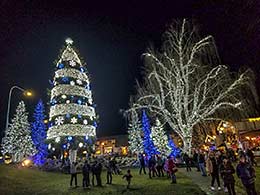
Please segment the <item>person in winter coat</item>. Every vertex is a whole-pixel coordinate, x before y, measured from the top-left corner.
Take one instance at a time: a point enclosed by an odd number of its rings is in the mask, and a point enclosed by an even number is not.
[[[139,173],[141,175],[143,169],[143,173],[146,174],[145,165],[144,153],[143,155],[142,153],[139,157],[140,168]]]
[[[89,175],[91,167],[90,166],[90,165],[87,160],[86,160],[82,169],[83,177],[83,188],[89,187],[90,183],[90,179]]]
[[[198,163],[202,176],[207,176],[205,166],[205,154],[204,156],[203,151],[200,151],[198,155]]]
[[[169,156],[168,159],[168,170],[170,174],[172,181],[171,183],[174,184],[172,183],[177,183],[177,181],[175,173],[177,172],[177,168],[172,158]]]
[[[149,172],[149,177],[151,180],[152,176],[151,176],[152,174],[154,178],[156,173],[157,176],[157,173],[155,168],[156,162],[154,154],[153,156],[151,156],[148,162]]]
[[[71,173],[70,187],[72,187],[73,180],[75,180],[75,187],[77,187],[77,170],[76,172],[77,167],[77,163],[75,162],[73,162],[70,166],[70,175]]]
[[[256,177],[254,168],[252,167],[251,163],[250,163],[246,161],[246,157],[243,153],[240,157],[240,161],[236,168],[237,175],[241,180],[243,184],[246,189],[248,195],[257,195],[257,193],[255,187],[255,177]]]
[[[235,170],[230,161],[231,160],[225,159],[223,159],[223,164],[220,168],[220,174],[223,179],[224,183],[224,186],[227,188],[229,195],[236,195],[235,188],[235,180],[233,175],[235,172]]]
[[[112,163],[111,159],[110,159],[107,164],[106,166],[107,170],[107,184],[112,184],[112,176],[113,170]]]
[[[98,162],[96,165],[95,169],[96,171],[96,176],[97,186],[101,187],[102,185],[101,176],[102,170],[102,166],[101,162]]]
[[[211,190],[214,191],[215,189],[214,184],[216,179],[217,182],[218,188],[218,190],[221,190],[219,176],[219,166],[217,162],[217,160],[215,156],[214,152],[211,151],[209,154],[209,156],[206,161],[206,166],[208,171],[212,178],[211,183]]]
[[[187,172],[191,171],[191,160],[188,154],[186,153],[184,153],[183,157],[183,161],[184,161],[186,166],[186,170]]]
[[[163,168],[164,163],[162,157],[158,156],[156,168],[157,170],[158,176],[161,177],[161,176],[164,177],[164,173]]]

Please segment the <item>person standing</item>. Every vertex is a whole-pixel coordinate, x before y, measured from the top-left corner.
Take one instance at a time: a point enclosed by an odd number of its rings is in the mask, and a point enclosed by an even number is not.
[[[96,175],[96,173],[97,175],[96,170],[97,161],[96,160],[92,163],[91,167],[92,177],[92,186],[95,186],[95,181],[94,183]]]
[[[164,163],[163,159],[161,158],[163,157],[158,156],[156,169],[157,169],[158,176],[161,177],[161,176],[164,177],[163,167]]]
[[[222,177],[224,182],[224,186],[227,188],[229,195],[236,195],[235,188],[235,180],[233,175],[235,172],[235,170],[231,163],[231,161],[227,159],[223,159],[223,164],[220,168],[220,173]]]
[[[200,172],[200,169],[198,159],[199,153],[198,155],[198,150],[194,150],[193,159],[193,161],[197,169],[197,172]]]
[[[255,177],[256,177],[254,168],[252,166],[249,162],[246,161],[246,157],[245,154],[241,154],[239,163],[236,168],[236,171],[237,175],[241,180],[243,184],[246,189],[247,194],[250,195],[257,195],[257,193],[255,187]]]
[[[157,175],[155,167],[156,163],[155,157],[156,156],[152,155],[149,160],[148,162],[149,172],[149,177],[151,180],[153,174],[153,177],[155,177],[155,173]]]
[[[101,175],[102,171],[102,165],[99,161],[96,165],[95,169],[96,171],[96,176],[97,186],[102,187]]]
[[[205,168],[205,154],[204,156],[203,151],[200,151],[198,155],[198,162],[199,168],[201,172],[202,176],[207,176]]]
[[[143,169],[143,173],[146,174],[145,165],[144,153],[143,155],[142,153],[139,157],[139,161],[140,167],[139,174],[141,175]]]
[[[172,158],[169,156],[168,159],[168,170],[171,177],[172,182],[170,183],[174,184],[178,182],[177,181],[175,173],[177,172],[177,168]]]
[[[72,187],[73,180],[75,180],[75,187],[77,187],[77,169],[76,171],[77,167],[77,163],[75,162],[73,162],[70,166],[70,175],[71,173],[70,187]]]
[[[106,166],[107,170],[107,184],[112,184],[112,171],[113,173],[112,162],[110,158]]]
[[[186,153],[184,153],[183,157],[183,161],[184,161],[186,166],[186,170],[187,172],[191,171],[191,164],[190,166],[191,162],[190,164],[190,158],[188,154]]]
[[[87,160],[86,160],[82,169],[83,177],[83,188],[89,187],[90,183],[89,172],[90,174],[90,168],[91,170],[90,165]]]
[[[206,163],[207,169],[212,178],[211,183],[211,190],[214,191],[215,189],[214,184],[216,179],[217,182],[218,188],[218,190],[221,190],[219,176],[219,165],[217,164],[217,160],[215,156],[214,152],[211,151],[209,154],[209,158],[208,156]]]

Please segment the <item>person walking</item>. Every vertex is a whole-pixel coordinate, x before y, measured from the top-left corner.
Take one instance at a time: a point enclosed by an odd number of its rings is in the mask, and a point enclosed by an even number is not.
[[[199,168],[201,172],[202,176],[207,176],[205,166],[205,154],[204,156],[203,151],[200,151],[198,155],[198,162]]]
[[[141,175],[143,169],[143,173],[146,174],[145,165],[144,153],[143,155],[142,153],[139,157],[139,161],[140,167],[139,174]]]
[[[131,180],[133,176],[131,175],[131,171],[129,170],[127,170],[127,172],[122,178],[124,179],[125,178],[127,182],[127,189],[129,189],[130,188]]]
[[[219,164],[218,166],[217,162],[214,152],[211,151],[209,154],[209,156],[206,161],[206,163],[207,169],[212,178],[211,183],[211,190],[214,191],[215,189],[214,185],[215,181],[217,181],[218,189],[219,190],[221,190],[219,176]]]
[[[238,164],[236,168],[236,171],[237,175],[241,180],[245,188],[248,195],[257,195],[257,193],[255,187],[255,178],[256,176],[255,171],[251,164],[250,163],[246,161],[246,157],[245,154],[241,154],[239,163]]]
[[[73,162],[70,166],[70,175],[71,173],[70,187],[72,187],[73,180],[75,180],[75,187],[77,187],[77,169],[76,171],[77,167],[77,163],[75,162]]]
[[[89,174],[91,169],[90,165],[87,160],[86,160],[82,169],[83,177],[83,188],[89,187],[90,183],[90,179]]]
[[[224,186],[227,188],[229,195],[236,195],[235,188],[235,180],[233,175],[235,172],[235,170],[233,166],[232,165],[230,160],[224,158],[223,160],[223,164],[220,168],[220,174],[222,177],[224,182]]]

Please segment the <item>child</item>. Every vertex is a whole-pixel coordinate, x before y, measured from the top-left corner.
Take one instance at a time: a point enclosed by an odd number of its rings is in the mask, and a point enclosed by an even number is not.
[[[133,177],[130,172],[130,170],[127,170],[127,174],[126,174],[122,177],[123,179],[126,178],[127,184],[127,189],[131,188],[130,187],[131,179]]]

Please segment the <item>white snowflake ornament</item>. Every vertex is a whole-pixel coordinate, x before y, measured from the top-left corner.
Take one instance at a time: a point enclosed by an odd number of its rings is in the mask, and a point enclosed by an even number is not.
[[[74,117],[72,118],[71,119],[71,123],[76,124],[77,123],[77,119]]]
[[[82,85],[82,81],[80,80],[76,80],[76,83],[80,85]]]
[[[68,97],[65,95],[60,96],[64,99],[66,99]]]
[[[75,67],[76,66],[76,62],[73,60],[72,60],[69,62],[70,66]]]
[[[61,138],[60,137],[56,137],[55,142],[58,143],[60,142]]]
[[[75,82],[74,81],[70,81],[70,85],[74,86],[75,84]]]
[[[55,124],[58,125],[62,125],[64,122],[64,118],[61,116],[57,117],[55,120]]]
[[[70,102],[70,100],[66,100],[66,104],[69,104]]]

